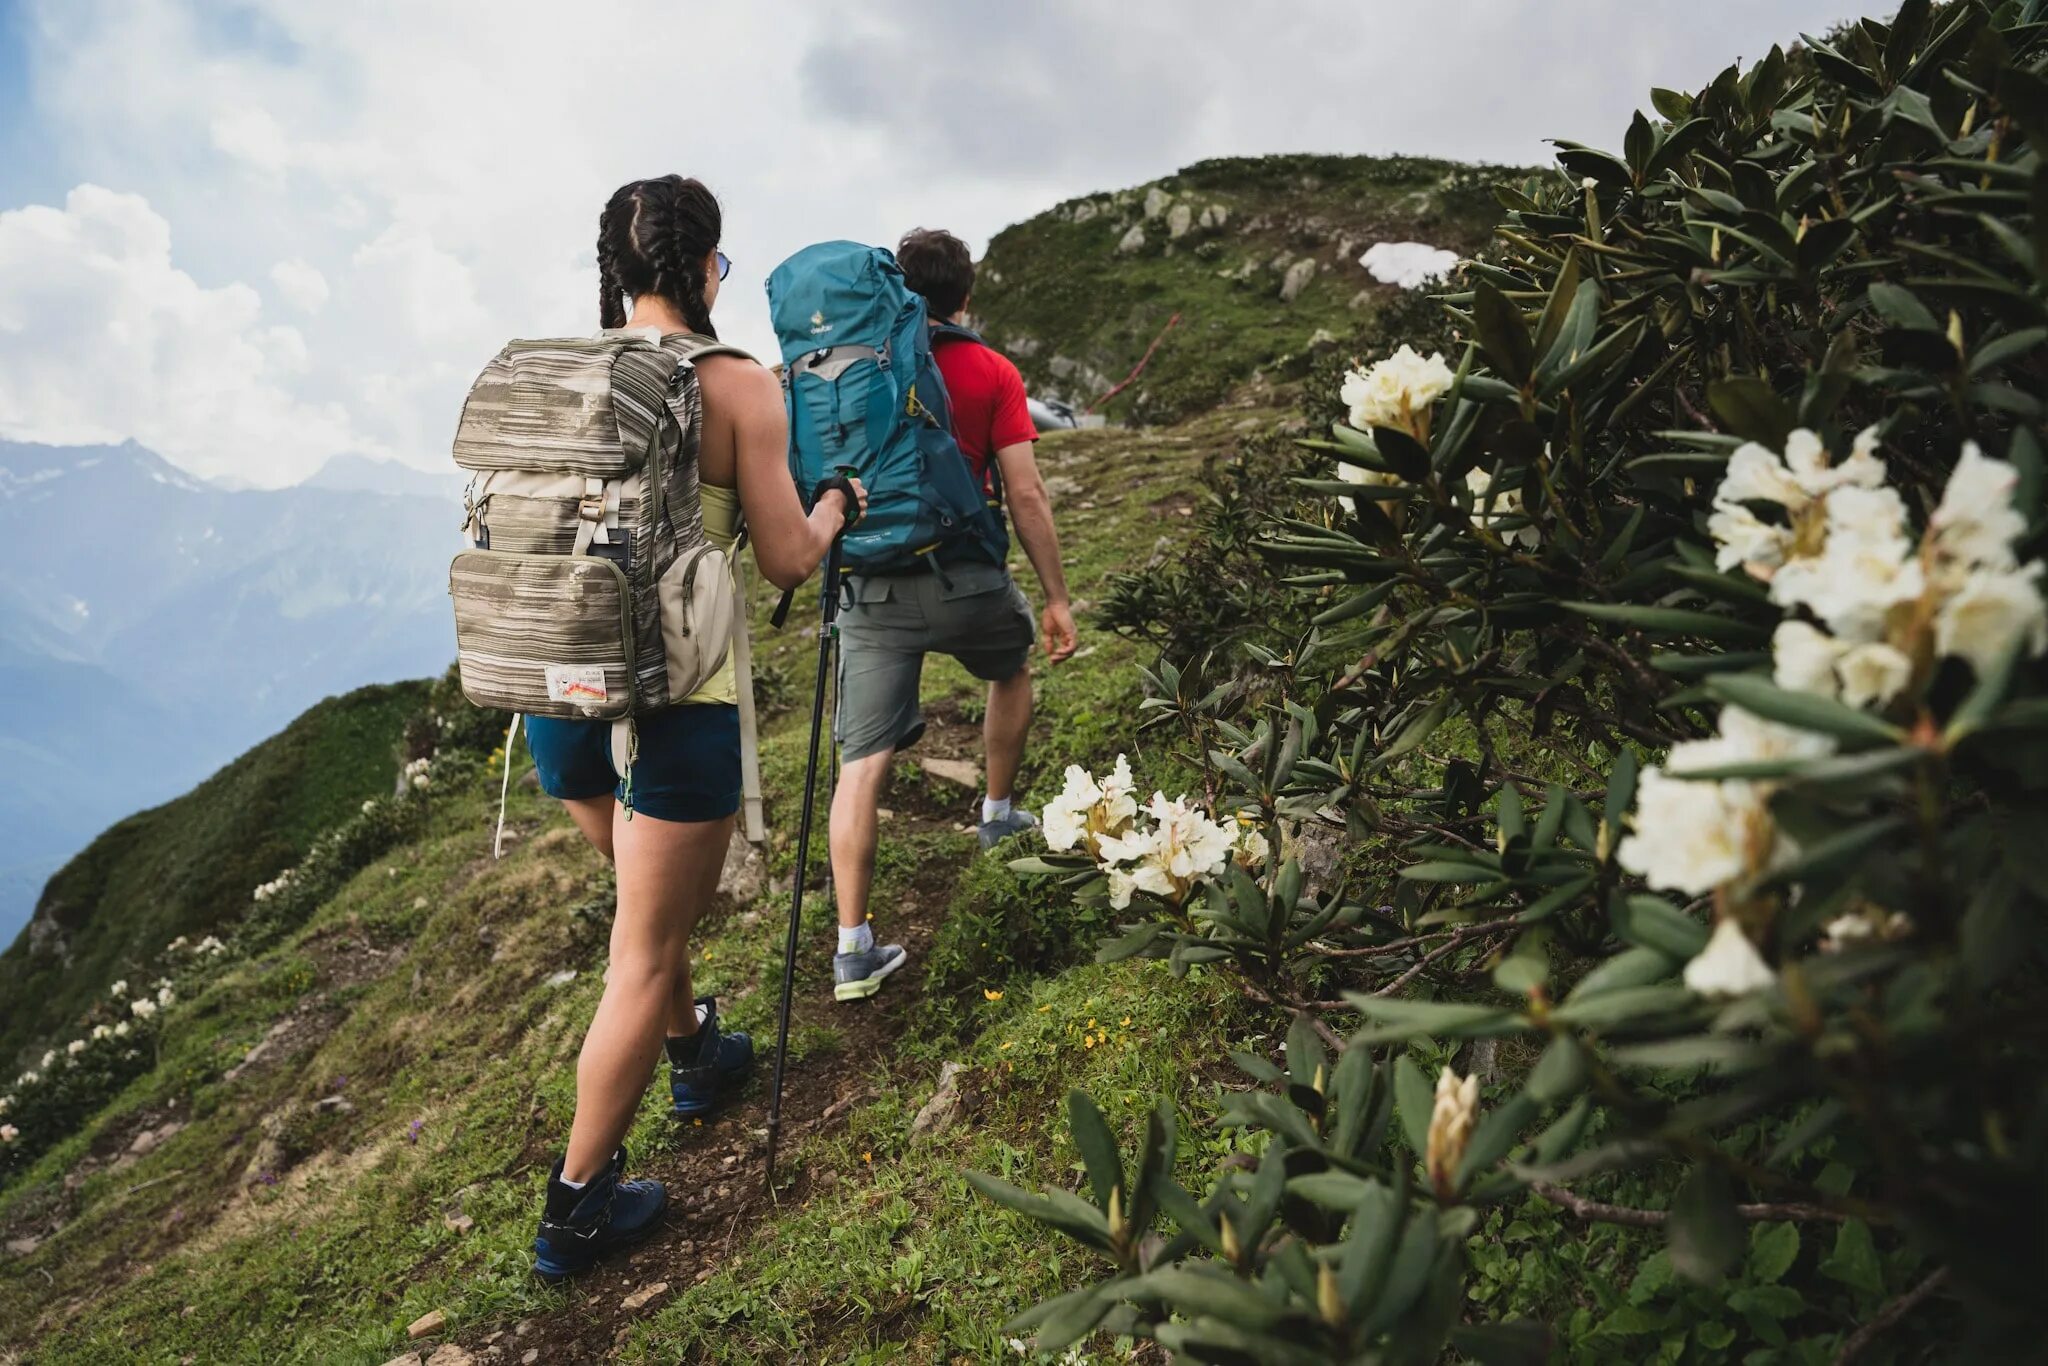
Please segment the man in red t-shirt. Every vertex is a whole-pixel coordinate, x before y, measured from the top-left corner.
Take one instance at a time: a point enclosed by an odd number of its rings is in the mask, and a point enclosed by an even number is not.
[[[868,902],[875,860],[879,803],[894,752],[915,743],[925,729],[917,693],[925,654],[948,653],[989,686],[984,725],[987,792],[982,804],[980,836],[983,849],[1036,823],[1011,801],[1032,711],[1032,683],[1026,657],[1037,633],[1029,607],[1006,567],[958,560],[935,568],[924,560],[911,573],[854,578],[850,605],[839,618],[840,662],[835,734],[844,761],[831,809],[830,843],[840,929],[834,969],[836,999],[869,997],[907,958],[900,946],[875,944]],[[1046,602],[1039,620],[1051,664],[1072,656],[1077,642],[1049,499],[1034,457],[1035,429],[1015,364],[973,336],[942,328],[933,341],[936,362],[946,386],[955,439],[988,493],[1000,494],[1018,539],[1036,574]],[[948,232],[917,230],[905,236],[896,252],[908,285],[924,297],[932,323],[963,327],[974,283],[973,258],[962,241]]]

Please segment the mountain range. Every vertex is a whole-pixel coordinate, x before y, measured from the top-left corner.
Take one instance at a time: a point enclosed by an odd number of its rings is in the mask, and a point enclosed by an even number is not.
[[[339,456],[304,485],[278,490],[228,489],[196,479],[140,445],[58,447],[0,441],[0,687],[15,703],[0,713],[0,760],[10,780],[0,787],[0,946],[20,932],[47,877],[109,822],[178,794],[324,696],[367,683],[435,674],[453,657],[452,627],[445,594],[447,560],[459,540],[460,481],[362,457]]]

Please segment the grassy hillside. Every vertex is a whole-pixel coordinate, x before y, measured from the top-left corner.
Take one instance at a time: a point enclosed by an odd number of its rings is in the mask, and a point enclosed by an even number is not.
[[[872,1005],[837,1007],[828,994],[829,912],[821,896],[808,900],[781,1190],[771,1202],[761,1190],[762,1085],[734,1112],[703,1126],[675,1127],[651,1093],[629,1142],[642,1169],[670,1181],[679,1203],[660,1238],[565,1291],[541,1288],[527,1272],[532,1210],[572,1108],[574,1051],[600,991],[611,878],[551,802],[515,782],[509,856],[487,857],[497,782],[488,765],[432,790],[425,834],[372,863],[277,946],[179,988],[186,1001],[166,1017],[158,1064],[0,1196],[0,1342],[49,1363],[143,1361],[383,1363],[409,1345],[405,1326],[435,1310],[448,1320],[423,1346],[451,1342],[501,1361],[825,1361],[994,1359],[1008,1351],[995,1329],[1018,1305],[1066,1284],[1079,1269],[965,1187],[965,1167],[1058,1181],[1071,1162],[1058,1102],[1074,1084],[1132,1100],[1175,1088],[1212,1114],[1217,1087],[1182,1051],[1197,1019],[1241,1008],[1209,982],[1176,980],[1157,963],[1076,967],[1103,928],[975,852],[971,793],[903,758],[887,803],[876,905],[881,929],[911,946],[914,966]],[[1130,747],[1142,646],[1101,629],[1090,609],[1115,573],[1185,544],[1195,472],[1280,415],[1237,406],[1163,433],[1062,432],[1044,445],[1083,623],[1081,655],[1044,676],[1025,791],[1035,806],[1055,792],[1063,762]],[[761,1036],[771,1032],[806,705],[780,707],[763,734],[773,840],[765,860],[734,865],[696,946],[700,989],[719,992],[730,1019]],[[934,660],[924,690],[933,724],[919,754],[973,757],[980,691],[957,665]],[[807,676],[816,644],[797,626],[757,638],[768,693]],[[947,1061],[962,1063],[954,1121],[914,1135],[912,1123]]]
[[[1017,359],[1034,389],[1090,403],[1127,375],[1157,337],[1160,343],[1143,375],[1104,409],[1115,418],[1169,422],[1205,408],[1259,372],[1295,373],[1317,346],[1336,347],[1404,292],[1374,281],[1357,259],[1374,242],[1416,240],[1465,254],[1480,248],[1500,214],[1489,187],[1515,173],[1430,159],[1304,156],[1207,160],[1145,186],[1069,201],[996,235],[982,264],[974,307],[996,342]]]
[[[187,795],[124,820],[105,832],[49,881],[30,927],[0,958],[0,1066],[14,1061],[67,1027],[106,987],[178,935],[200,935],[235,922],[249,906],[251,890],[301,858],[316,835],[372,796],[390,791],[403,724],[425,699],[425,684],[372,686],[320,703],[279,734],[248,751]]]

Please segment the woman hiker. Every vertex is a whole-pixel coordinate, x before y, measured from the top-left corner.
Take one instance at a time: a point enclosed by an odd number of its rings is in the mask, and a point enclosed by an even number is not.
[[[585,1038],[578,1065],[576,1108],[565,1154],[551,1172],[535,1247],[537,1273],[563,1279],[650,1230],[666,1208],[666,1192],[659,1181],[626,1179],[623,1143],[658,1055],[667,1052],[675,1115],[701,1116],[750,1070],[754,1050],[747,1034],[721,1031],[715,1000],[693,996],[689,957],[691,929],[715,892],[741,800],[741,758],[736,685],[730,660],[705,686],[679,704],[639,719],[631,820],[627,820],[609,751],[610,722],[534,717],[526,724],[542,790],[563,801],[579,829],[617,868],[617,901],[605,991]],[[761,573],[779,588],[794,588],[814,573],[836,536],[862,514],[867,498],[856,481],[834,481],[806,515],[788,469],[784,407],[777,379],[748,356],[725,347],[693,360],[701,386],[703,425],[698,459],[704,531],[730,554],[743,516]],[[626,184],[613,195],[600,216],[597,254],[601,327],[716,338],[710,314],[730,263],[719,249],[721,212],[714,196],[695,179],[673,175]]]

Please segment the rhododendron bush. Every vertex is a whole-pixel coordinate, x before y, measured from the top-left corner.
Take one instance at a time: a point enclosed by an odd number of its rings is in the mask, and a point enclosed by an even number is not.
[[[1266,527],[1260,550],[1315,617],[1294,641],[1162,660],[1146,705],[1159,740],[1205,776],[1190,798],[1141,800],[1142,753],[1101,779],[1078,767],[1045,818],[1049,852],[1022,865],[1122,910],[1125,926],[1101,951],[1230,975],[1284,1051],[1225,1040],[1250,1084],[1224,1101],[1235,1157],[1189,1188],[1172,1098],[1161,1100],[1129,1162],[1094,1102],[1077,1094],[1071,1113],[1093,1200],[977,1179],[982,1190],[1097,1250],[1103,1275],[1020,1319],[1049,1348],[1102,1329],[1159,1340],[1184,1361],[1276,1362],[1594,1359],[1627,1337],[1614,1287],[1588,1279],[1525,1320],[1498,1247],[1513,1227],[1564,1219],[1551,1254],[1570,1267],[1589,1225],[1645,1239],[1634,1310],[1662,1295],[1665,1360],[1970,1359],[2030,1356],[2046,1325],[2034,1281],[2048,1258],[2048,974],[2048,616],[2041,429],[2048,383],[2048,15],[2041,4],[1969,1],[1864,22],[1724,74],[1695,95],[1659,90],[1613,152],[1559,143],[1562,175],[1498,192],[1510,214],[1493,249],[1440,288],[1464,335],[1454,353],[1361,356],[1295,507]]]

